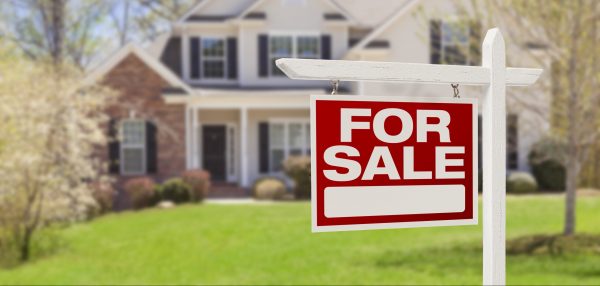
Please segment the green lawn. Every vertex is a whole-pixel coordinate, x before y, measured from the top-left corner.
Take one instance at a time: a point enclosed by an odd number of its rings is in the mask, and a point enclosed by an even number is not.
[[[152,210],[108,215],[91,223],[78,225],[62,231],[59,236],[64,244],[57,252],[11,270],[0,270],[0,283],[9,284],[262,284],[481,284],[481,226],[427,228],[314,234],[310,232],[310,208],[308,203],[283,203],[270,205],[191,205],[169,210]],[[508,284],[600,284],[600,256],[508,256]],[[556,233],[561,230],[563,211],[563,198],[558,196],[529,196],[508,198],[508,237],[537,233]],[[600,197],[585,197],[578,201],[578,231],[600,234]]]

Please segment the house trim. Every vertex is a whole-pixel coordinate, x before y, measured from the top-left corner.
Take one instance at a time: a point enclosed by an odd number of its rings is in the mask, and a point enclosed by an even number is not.
[[[304,108],[308,108],[308,94],[326,94],[325,88],[321,89],[229,89],[206,89],[193,89],[193,93],[186,95],[176,95],[163,93],[162,97],[167,104],[188,104],[188,106],[203,104],[207,106],[214,106],[213,101],[227,99],[232,99],[230,103],[219,103],[217,107],[222,106],[234,108],[243,107],[254,107],[263,105],[268,108],[271,106],[281,106],[293,108],[297,107]],[[300,104],[295,101],[275,102],[271,100],[274,95],[278,98],[294,99],[298,99],[302,101]],[[253,102],[259,101],[259,103],[250,103],[246,102],[249,98]]]
[[[347,19],[343,20],[346,21],[350,23],[351,24],[356,24],[357,22],[355,18],[349,13],[341,7],[334,3],[333,1],[329,0],[321,0],[325,3],[332,8],[336,10],[340,13]],[[244,20],[246,16],[250,13],[252,13],[254,9],[255,9],[264,3],[267,0],[258,0],[251,5],[238,15],[237,20]]]
[[[260,0],[256,1],[244,10],[238,15],[237,20],[243,20],[249,13],[253,12],[253,10],[261,5],[264,1],[265,0]]]
[[[182,96],[162,96],[167,104],[186,104],[187,107],[210,108],[243,108],[266,109],[278,108],[303,109],[309,109],[308,94],[324,94],[323,89],[319,92],[312,93],[308,91],[302,94],[258,94],[252,95],[244,93],[232,95],[218,94],[204,95]]]

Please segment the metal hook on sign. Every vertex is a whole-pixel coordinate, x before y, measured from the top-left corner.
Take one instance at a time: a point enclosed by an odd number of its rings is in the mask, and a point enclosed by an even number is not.
[[[459,91],[459,84],[451,84],[452,89],[453,87],[454,98],[460,98]]]
[[[339,81],[340,80],[332,80],[331,83],[332,88],[331,95],[336,95],[338,93]]]

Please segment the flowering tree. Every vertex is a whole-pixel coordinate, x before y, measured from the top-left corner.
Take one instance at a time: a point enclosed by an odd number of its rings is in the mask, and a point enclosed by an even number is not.
[[[53,224],[85,219],[96,206],[91,194],[91,186],[108,180],[102,173],[102,167],[97,155],[99,144],[104,144],[106,139],[101,127],[106,118],[102,111],[111,97],[111,92],[101,87],[85,87],[80,85],[81,79],[75,68],[63,67],[57,70],[54,66],[26,60],[18,55],[8,53],[9,48],[3,47],[0,40],[0,248],[0,253],[13,253],[23,262],[30,257],[32,238],[41,227]]]

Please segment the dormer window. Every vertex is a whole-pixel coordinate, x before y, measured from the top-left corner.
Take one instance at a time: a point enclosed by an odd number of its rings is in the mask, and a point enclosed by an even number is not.
[[[317,59],[320,58],[320,36],[304,36],[300,35],[296,36],[277,36],[269,36],[271,70],[271,76],[284,76],[283,72],[276,66],[275,61],[280,58],[292,57],[297,58]]]
[[[202,55],[201,59],[202,75],[203,78],[212,79],[221,79],[225,78],[226,72],[226,62],[225,39],[221,38],[202,38],[201,45]]]
[[[193,82],[198,82],[204,80],[214,83],[218,83],[237,78],[237,39],[234,37],[218,37],[212,36],[208,37],[192,36],[189,39],[188,62],[189,68],[187,71],[187,79]]]
[[[258,53],[257,57],[258,63],[258,75],[260,78],[281,77],[285,74],[277,68],[275,61],[280,58],[288,57],[295,58],[318,59],[324,59],[328,60],[332,58],[332,47],[331,36],[327,34],[322,34],[315,32],[289,31],[291,32],[276,32],[268,34],[259,34],[257,39],[258,47]]]

